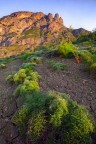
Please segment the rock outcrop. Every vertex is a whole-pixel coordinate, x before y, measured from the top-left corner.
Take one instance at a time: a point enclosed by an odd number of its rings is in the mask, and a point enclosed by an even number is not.
[[[47,15],[41,12],[34,13],[32,12],[16,12],[4,17],[0,19],[0,48],[7,47],[15,45],[23,46],[28,47],[28,44],[31,48],[33,46],[35,47],[39,45],[51,42],[54,43],[54,42],[59,43],[61,39],[64,39],[66,41],[73,40],[74,38],[73,34],[64,26],[63,20],[59,15],[58,13],[54,16],[50,13]]]
[[[34,42],[33,42],[36,38],[36,31],[39,31],[37,37],[40,45],[41,42],[48,42],[58,37],[59,39],[59,36],[63,36],[62,33],[62,32],[67,31],[69,33],[63,23],[63,19],[61,17],[60,18],[58,13],[54,16],[50,13],[47,15],[41,12],[36,13],[28,12],[15,12],[8,16],[4,17],[0,19],[0,46],[8,46],[16,44],[21,44],[22,46],[22,42],[24,44],[34,44]],[[72,39],[74,38],[72,34],[69,35],[71,35],[70,39]],[[34,29],[32,33],[32,28]],[[39,38],[38,36],[39,34]],[[31,40],[32,38],[32,42]]]

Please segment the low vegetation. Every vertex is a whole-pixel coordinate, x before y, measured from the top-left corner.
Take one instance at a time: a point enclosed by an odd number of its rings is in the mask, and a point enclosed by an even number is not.
[[[51,61],[47,61],[48,66],[53,69],[56,70],[67,70],[68,66],[65,64],[57,62]]]
[[[90,143],[90,133],[92,133],[94,129],[92,122],[88,113],[82,106],[77,105],[77,103],[72,101],[66,94],[62,94],[54,92],[46,93],[46,95],[40,92],[37,92],[29,94],[27,93],[25,97],[25,101],[23,105],[19,111],[15,114],[12,120],[18,127],[22,135],[23,134],[27,134],[27,136],[34,144],[39,142],[39,140],[46,144],[51,143],[71,144],[72,142],[77,143],[83,144]],[[43,135],[47,134],[47,137]],[[56,137],[58,134],[58,140]]]
[[[71,43],[66,43],[62,45],[58,45],[57,48],[58,53],[59,53],[64,56],[68,58],[72,57],[73,56],[76,49],[76,47]]]
[[[51,143],[58,144],[72,144],[73,142],[77,144],[89,144],[91,143],[91,139],[90,134],[94,133],[94,128],[93,121],[90,116],[88,112],[84,107],[77,104],[77,103],[70,99],[70,98],[67,94],[55,92],[44,92],[46,93],[41,92],[39,85],[39,79],[41,78],[40,76],[34,69],[37,64],[42,62],[42,59],[38,52],[35,52],[35,53],[27,55],[24,57],[24,62],[21,69],[13,75],[9,75],[7,79],[9,81],[17,84],[17,87],[14,93],[15,96],[19,96],[23,98],[22,106],[20,108],[15,114],[12,119],[12,121],[18,128],[21,134],[25,136],[26,137],[28,141],[30,141],[34,144],[36,144],[40,142],[43,143],[47,144]],[[47,64],[52,68],[58,70],[65,70],[67,67],[67,65],[60,63],[56,63],[53,61],[48,61]],[[85,57],[87,52],[84,51],[82,55],[79,52],[78,55],[86,60]],[[68,50],[66,57],[67,55],[67,59],[70,53]],[[90,59],[89,56],[87,61],[88,63]],[[72,52],[71,55],[72,53],[73,55],[73,51],[70,50]],[[88,55],[90,55],[89,52]],[[64,55],[65,57],[65,52]]]
[[[5,69],[6,67],[6,65],[2,63],[1,65],[0,63],[0,69]]]
[[[93,46],[95,42],[96,38],[96,31],[95,29],[92,33],[85,35],[87,34],[81,34],[74,43],[79,44],[80,43],[84,45],[82,46],[88,47]]]

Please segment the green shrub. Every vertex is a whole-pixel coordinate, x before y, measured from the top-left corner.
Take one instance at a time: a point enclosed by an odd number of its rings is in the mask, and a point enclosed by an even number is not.
[[[17,128],[18,126],[20,132],[22,133],[24,131],[21,131],[26,129],[27,132],[27,129],[30,136],[31,134],[31,129],[29,129],[33,127],[32,126],[34,127],[34,125],[32,125],[31,127],[32,116],[35,118],[36,118],[38,114],[39,114],[41,117],[43,113],[39,110],[41,110],[45,107],[45,103],[46,99],[47,98],[45,94],[43,94],[40,92],[35,91],[34,93],[27,93],[24,95],[23,95],[25,99],[24,98],[24,103],[22,107],[16,112],[12,119],[12,122],[17,125]],[[38,110],[39,113],[37,113]],[[40,120],[36,121],[39,122],[39,121]],[[40,114],[41,112],[42,114]],[[36,124],[35,122],[34,124]],[[30,123],[30,127],[29,126]],[[28,125],[28,129],[27,127]],[[24,132],[25,134],[25,131]]]
[[[53,100],[51,104],[50,103],[50,108],[49,106],[51,116],[50,119],[50,123],[54,125],[56,127],[60,126],[62,122],[62,118],[67,114],[68,114],[68,108],[66,100],[58,97],[57,99]]]
[[[19,95],[17,94],[24,95],[29,92],[39,91],[40,89],[38,82],[30,80],[25,79],[24,83],[23,84],[18,86],[15,91],[14,94],[15,95]]]
[[[32,56],[29,60],[30,62],[38,64],[38,63],[42,62],[42,58],[37,56]]]
[[[91,53],[87,50],[77,50],[79,51],[75,51],[75,55],[79,56],[81,59],[83,61],[90,65],[91,64],[93,63],[93,57]]]
[[[8,57],[10,58],[3,58],[1,59],[0,57],[0,64],[5,64],[9,63],[17,58],[13,57],[15,58],[11,57]]]
[[[35,72],[32,71],[29,75],[30,79],[29,77],[29,80],[39,81],[37,80],[41,78],[41,77],[38,73],[38,72],[33,71]],[[27,78],[28,80],[28,77]]]
[[[26,70],[24,69],[20,69],[13,77],[14,82],[17,83],[23,83],[24,79],[27,77],[26,72]]]
[[[25,105],[24,104],[18,112],[15,112],[17,113],[13,116],[12,121],[13,123],[17,125],[19,130],[21,134],[24,134],[26,131],[26,127],[27,129],[26,125],[29,118],[30,112],[30,110],[28,106]]]
[[[57,63],[53,61],[47,61],[48,65],[55,70],[66,70],[67,69],[67,65],[62,63],[57,62]]]
[[[14,82],[13,75],[8,75],[8,78],[7,76],[6,81],[10,81],[8,82],[13,83]]]
[[[63,123],[62,124],[66,126],[64,127],[62,127],[63,137],[64,135],[63,139],[63,143],[67,144],[71,144],[72,142],[76,143],[85,144],[87,143],[90,144],[90,133],[93,132],[94,128],[91,119],[90,121],[90,117],[88,113],[85,108],[82,107],[73,102],[69,105],[69,115],[67,115],[66,119],[63,119]]]
[[[23,63],[22,66],[23,69],[27,69],[32,70],[35,68],[36,64],[34,63]]]
[[[39,81],[37,80],[41,77],[40,76],[37,72],[30,70],[30,68],[25,68],[27,69],[21,69],[16,73],[13,75],[9,75],[6,80],[8,81],[9,80],[11,82],[15,82],[17,84],[21,84],[26,80],[35,81]]]
[[[46,121],[47,123],[46,118],[44,112],[45,111],[41,111],[39,112],[33,112],[31,118],[29,119],[28,126],[28,132],[27,133],[29,137],[33,143],[36,143],[39,138],[40,138],[44,131],[46,127]]]
[[[26,132],[25,132],[30,140],[32,140],[32,142],[36,144],[41,140],[42,143],[47,143],[45,144],[53,143],[58,144],[56,143],[65,144],[70,144],[74,143],[79,144],[90,144],[90,134],[93,132],[94,128],[88,112],[86,109],[81,106],[80,106],[75,102],[71,100],[70,99],[66,94],[63,94],[55,92],[51,92],[45,95],[44,94],[40,92],[35,92],[37,93],[28,94],[27,92],[26,96],[25,94],[26,100],[25,99],[26,106],[22,113],[22,107],[20,111],[19,109],[19,115],[18,113],[14,116],[14,120],[15,124],[19,127],[20,130],[25,129]],[[45,132],[47,136],[46,138],[45,134]],[[26,110],[27,107],[27,112]],[[25,113],[24,111],[25,109]]]
[[[59,45],[57,46],[58,50],[58,54],[59,53],[66,57],[72,57],[74,53],[74,52],[76,49],[76,47],[71,43],[66,43],[63,45]]]
[[[0,69],[5,69],[6,67],[6,65],[2,63],[1,65],[0,63]]]

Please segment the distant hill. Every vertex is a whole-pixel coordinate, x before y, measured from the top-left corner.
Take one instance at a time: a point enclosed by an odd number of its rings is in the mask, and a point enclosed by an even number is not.
[[[79,37],[81,35],[87,35],[91,33],[91,32],[85,29],[81,28],[77,29],[72,30],[72,34],[76,37]]]

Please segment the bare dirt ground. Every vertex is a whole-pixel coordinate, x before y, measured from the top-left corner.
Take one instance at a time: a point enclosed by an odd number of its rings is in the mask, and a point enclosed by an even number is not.
[[[11,85],[6,82],[6,80],[5,80],[8,75],[12,73],[10,72],[16,71],[18,70],[21,64],[21,61],[20,60],[16,60],[12,62],[8,64],[7,63],[7,68],[5,69],[0,70],[0,144],[22,144],[21,137],[20,139],[19,134],[17,129],[13,124],[11,121],[12,116],[16,111],[18,108],[16,103],[13,99],[13,96],[12,95],[14,91],[15,87],[14,85]]]
[[[85,106],[91,113],[96,119],[96,81],[89,73],[84,71],[84,64],[77,64],[75,60],[76,59],[69,59],[59,58],[55,57],[57,58],[53,58],[49,59],[52,60],[56,62],[61,62],[68,65],[68,70],[54,70],[51,68],[49,68],[47,63],[46,62],[46,61],[38,65],[36,69],[41,75],[42,77],[40,81],[40,86],[42,91],[46,91],[53,90],[60,92],[66,93],[70,95],[70,97],[78,103]]]
[[[69,59],[59,58],[55,57],[57,58],[48,58],[47,60],[51,60],[55,62],[60,62],[68,65],[68,70],[57,70],[59,71],[53,70],[54,69],[48,67],[48,63],[47,65],[46,60],[45,61],[37,66],[36,69],[42,77],[40,81],[39,82],[40,86],[42,91],[47,91],[51,90],[68,94],[69,96],[70,94],[70,98],[74,100],[79,104],[82,105],[89,110],[90,113],[93,119],[96,121],[96,79],[91,75],[87,72],[85,70],[85,65],[83,64],[77,64],[76,60],[74,59]],[[92,144],[96,144],[96,132],[92,137],[93,141]]]

